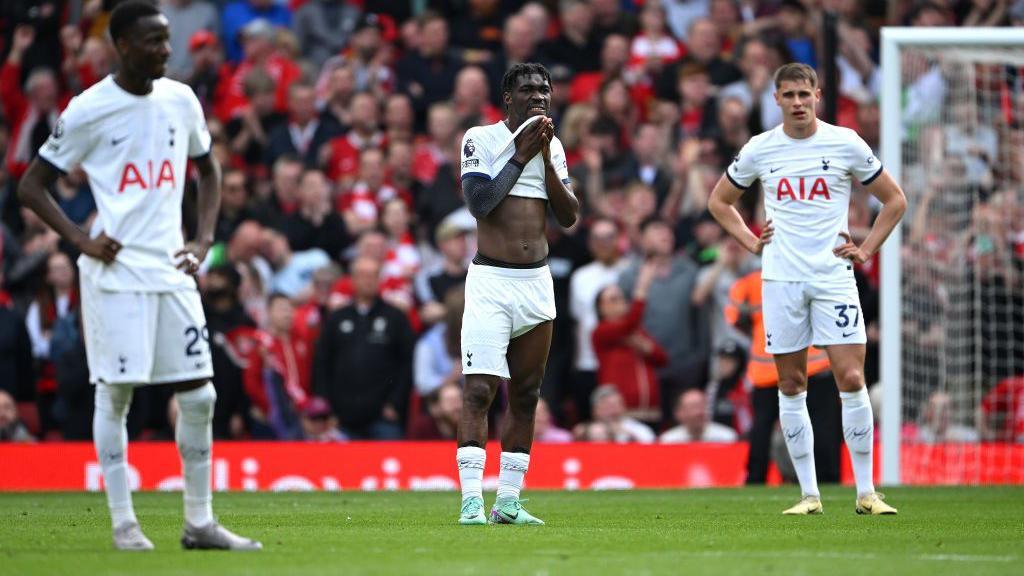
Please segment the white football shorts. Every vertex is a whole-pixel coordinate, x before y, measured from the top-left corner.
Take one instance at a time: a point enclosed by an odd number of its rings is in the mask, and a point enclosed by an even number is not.
[[[488,374],[506,378],[510,377],[506,355],[509,342],[540,324],[555,319],[556,313],[552,277],[548,266],[528,269],[517,269],[471,264],[467,276],[465,288],[465,306],[461,336],[463,374]]]
[[[814,346],[866,343],[866,331],[855,280],[851,278],[835,281],[798,282],[762,280],[763,316],[766,341],[766,351],[771,354],[786,354]]]
[[[179,382],[211,378],[213,373],[207,326],[198,290],[185,290],[165,292],[129,292],[100,290],[87,273],[81,274],[81,307],[88,366],[92,383],[143,385]]]

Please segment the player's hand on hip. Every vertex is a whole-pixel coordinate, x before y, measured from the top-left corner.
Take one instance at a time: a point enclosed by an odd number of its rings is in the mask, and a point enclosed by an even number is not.
[[[752,252],[757,255],[761,255],[765,246],[771,243],[774,233],[774,228],[772,220],[768,220],[765,225],[760,234]]]
[[[843,237],[846,242],[833,250],[833,252],[837,257],[846,259],[858,264],[862,264],[869,259],[869,255],[854,243],[851,236],[848,232],[839,232],[839,236]]]
[[[115,259],[122,246],[119,242],[109,237],[104,232],[94,238],[90,238],[79,247],[81,252],[89,256],[100,260],[106,264],[112,263]]]
[[[175,267],[190,275],[194,275],[198,273],[201,262],[205,259],[209,246],[208,244],[193,241],[185,244],[183,248],[175,253],[175,258],[181,258]]]
[[[534,158],[542,149],[545,143],[543,136],[543,127],[545,123],[543,119],[539,121],[535,121],[525,128],[516,136],[515,141],[516,150],[515,159],[520,162],[525,164]]]

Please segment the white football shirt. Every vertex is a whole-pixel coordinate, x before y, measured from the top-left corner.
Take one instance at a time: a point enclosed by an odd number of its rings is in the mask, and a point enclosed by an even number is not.
[[[836,257],[831,250],[845,242],[839,235],[839,231],[847,231],[852,177],[866,186],[881,174],[882,166],[868,145],[852,130],[819,121],[816,133],[806,139],[792,139],[784,133],[782,125],[751,138],[726,171],[727,178],[738,188],[745,189],[756,180],[760,180],[764,191],[766,216],[773,221],[775,233],[771,243],[764,247],[762,279],[780,281],[807,281],[838,280],[854,276],[849,260]]]
[[[154,80],[152,92],[144,96],[133,95],[119,87],[111,74],[73,99],[61,115],[52,134],[39,150],[40,158],[64,173],[79,164],[86,173],[98,208],[98,214],[90,234],[94,237],[103,232],[123,245],[113,263],[107,265],[83,254],[78,262],[83,273],[90,274],[99,287],[106,290],[155,292],[195,288],[194,279],[175,267],[174,253],[183,247],[181,208],[188,159],[209,154],[211,141],[201,106],[189,86],[166,78]]]
[[[495,177],[515,154],[515,137],[527,126],[542,117],[538,115],[528,118],[513,134],[503,120],[494,124],[470,128],[464,135],[461,156],[461,177],[475,176],[490,179]],[[547,200],[544,162],[540,152],[525,165],[509,195]],[[564,148],[557,137],[553,137],[550,146],[551,160],[559,177],[563,182],[568,183],[569,179]]]

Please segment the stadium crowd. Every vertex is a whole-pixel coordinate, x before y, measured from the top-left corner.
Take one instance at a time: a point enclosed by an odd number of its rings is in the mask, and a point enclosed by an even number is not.
[[[706,210],[706,196],[745,141],[782,120],[772,97],[771,71],[790,60],[820,67],[823,9],[839,14],[838,124],[854,128],[876,151],[879,143],[879,25],[1024,25],[1024,0],[885,2],[878,0],[161,0],[174,48],[167,75],[191,85],[205,107],[215,155],[223,168],[222,205],[214,244],[198,278],[209,324],[201,335],[213,350],[218,398],[213,429],[219,439],[453,439],[461,407],[459,346],[465,274],[475,250],[474,221],[462,204],[459,180],[462,135],[468,128],[502,119],[501,77],[514,62],[542,61],[551,73],[552,109],[584,217],[572,229],[547,228],[558,315],[536,426],[538,441],[732,442],[774,425],[759,421],[759,389],[774,403],[773,369],[760,333],[759,261],[727,236]],[[11,0],[0,7],[0,104],[0,208],[0,440],[90,439],[92,403],[78,306],[75,251],[16,201],[15,185],[70,98],[110,73],[116,63],[104,31],[113,0]],[[909,211],[906,256],[922,274],[908,278],[906,321],[911,354],[933,358],[946,334],[935,319],[952,298],[934,278],[954,261],[986,270],[978,298],[998,300],[1015,314],[976,344],[1009,361],[984,376],[999,396],[983,403],[982,423],[949,421],[949,397],[939,390],[929,397],[912,434],[924,441],[1024,438],[1024,123],[1024,75],[1018,69],[998,91],[1002,101],[968,103],[995,113],[973,133],[953,133],[962,123],[910,140],[922,150],[903,185],[927,191]],[[937,64],[908,67],[907,130],[937,117],[954,83]],[[133,438],[173,439],[172,391],[151,387],[137,390],[128,423]],[[878,382],[878,258],[856,269],[868,332],[867,382]],[[61,178],[51,193],[63,210],[84,228],[95,216],[95,203],[80,170]],[[859,190],[852,199],[850,233],[863,240],[877,205]],[[982,200],[961,228],[949,224],[956,190],[980,192]],[[742,212],[755,230],[763,223],[758,194],[744,196]],[[187,233],[196,222],[192,182],[183,208]],[[811,374],[826,374],[829,368],[811,353]],[[640,273],[643,258],[659,263],[654,274]]]

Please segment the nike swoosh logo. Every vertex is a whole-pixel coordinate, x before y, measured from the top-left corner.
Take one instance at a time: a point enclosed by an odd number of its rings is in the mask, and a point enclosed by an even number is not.
[[[770,173],[773,173],[781,168],[782,167],[778,167],[774,168],[770,168]]]
[[[845,338],[853,335],[856,334],[856,331],[849,333],[844,333],[841,335]]]
[[[118,145],[122,142],[126,140],[129,136],[123,136],[125,137],[117,138],[113,138],[111,139],[111,143],[114,147]]]

